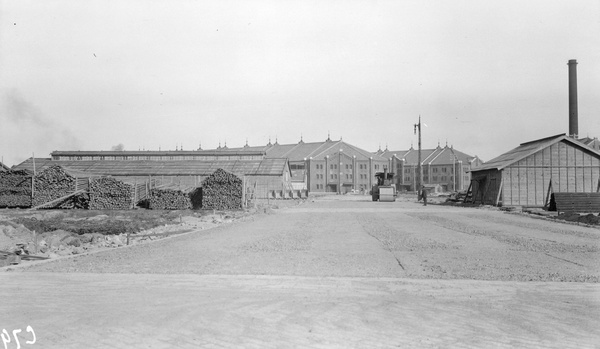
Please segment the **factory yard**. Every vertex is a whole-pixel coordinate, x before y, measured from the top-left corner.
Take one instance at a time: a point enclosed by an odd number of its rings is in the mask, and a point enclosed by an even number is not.
[[[0,298],[3,317],[0,327],[10,332],[21,327],[22,347],[66,348],[93,347],[211,347],[220,348],[251,347],[371,348],[376,347],[541,347],[569,348],[596,347],[600,340],[600,232],[598,228],[552,221],[490,208],[466,208],[436,205],[422,206],[412,198],[391,202],[372,202],[368,196],[346,195],[312,198],[296,206],[264,211],[218,226],[151,242],[65,257],[0,269]],[[32,335],[24,329],[29,325],[35,332],[36,344],[24,345]]]

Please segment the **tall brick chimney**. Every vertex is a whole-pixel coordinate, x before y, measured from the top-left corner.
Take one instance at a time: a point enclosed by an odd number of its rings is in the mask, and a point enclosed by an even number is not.
[[[578,113],[577,90],[577,73],[576,68],[577,62],[574,58],[568,61],[569,79],[569,136],[574,138],[578,138]]]

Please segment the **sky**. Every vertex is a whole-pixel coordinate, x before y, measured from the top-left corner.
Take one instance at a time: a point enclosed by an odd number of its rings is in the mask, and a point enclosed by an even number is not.
[[[448,145],[486,161],[531,140],[568,132],[568,59],[578,59],[579,136],[600,137],[600,1],[505,0],[319,1],[265,0],[261,1],[121,0],[0,0],[0,157],[10,167],[30,157],[48,157],[53,150],[189,150],[227,147],[258,146],[277,141],[281,144],[324,141],[329,136],[373,152],[381,149],[402,150],[418,146],[414,126],[422,118],[422,148]]]

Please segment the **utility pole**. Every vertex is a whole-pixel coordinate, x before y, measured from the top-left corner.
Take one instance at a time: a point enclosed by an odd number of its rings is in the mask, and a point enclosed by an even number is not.
[[[414,124],[414,133],[417,134],[417,128],[418,130],[418,155],[417,174],[417,186],[415,189],[418,193],[421,188],[422,184],[422,177],[421,156],[421,119],[419,114],[419,122],[418,124]]]

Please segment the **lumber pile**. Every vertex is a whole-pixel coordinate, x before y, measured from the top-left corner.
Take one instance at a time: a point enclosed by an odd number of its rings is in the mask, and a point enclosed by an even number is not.
[[[111,177],[103,177],[90,180],[89,191],[89,209],[95,210],[112,209],[128,209],[133,208],[134,186],[123,182]]]
[[[72,176],[64,169],[61,166],[55,165],[47,168],[34,176],[34,193],[32,201],[32,206],[37,207],[69,195],[76,191],[76,178]],[[86,208],[88,199],[84,196],[72,196],[44,207],[45,208],[69,209],[80,208]]]
[[[31,198],[31,182],[32,174],[24,170],[14,171],[0,172],[0,207],[30,207],[32,203]]]
[[[241,179],[234,175],[221,169],[217,169],[215,172],[203,180],[201,194],[201,205],[203,209],[217,209],[221,210],[238,209],[242,209],[243,183]]]
[[[149,203],[149,208],[157,210],[181,210],[190,209],[192,205],[189,193],[187,193],[181,190],[160,188],[156,189],[156,188],[151,190],[150,194]]]

